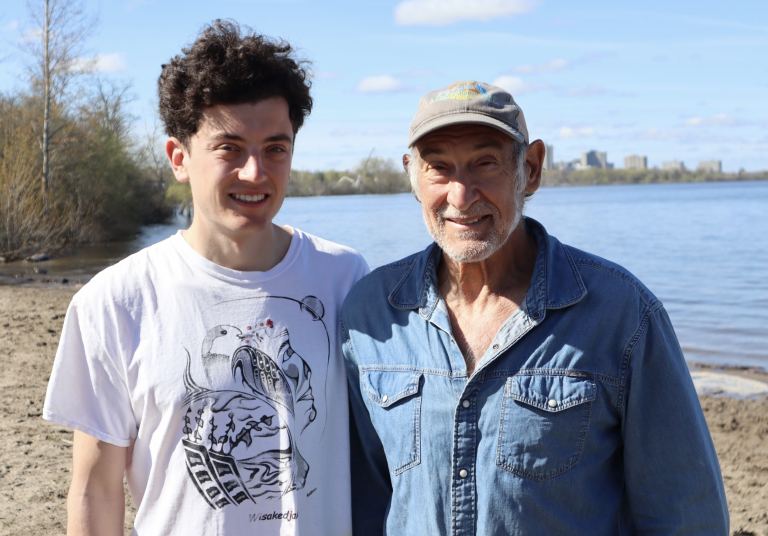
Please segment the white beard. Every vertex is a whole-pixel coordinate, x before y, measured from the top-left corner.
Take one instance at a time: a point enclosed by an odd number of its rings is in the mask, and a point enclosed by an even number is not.
[[[524,200],[524,191],[515,196],[515,205],[513,214],[511,219],[503,220],[497,208],[486,201],[475,203],[467,212],[461,212],[449,206],[442,207],[436,211],[434,220],[428,217],[425,206],[423,215],[426,226],[435,241],[446,255],[458,263],[470,263],[481,262],[487,259],[495,253],[504,245],[511,234],[518,226],[522,218],[522,211]],[[446,219],[470,219],[474,216],[487,215],[490,211],[493,225],[491,232],[484,236],[475,231],[468,230],[456,233],[447,238],[445,226]]]

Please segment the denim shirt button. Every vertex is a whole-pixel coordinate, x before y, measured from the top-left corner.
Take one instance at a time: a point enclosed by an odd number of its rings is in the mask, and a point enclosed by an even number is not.
[[[382,400],[382,403],[386,403],[388,400],[388,395],[384,395],[381,400]]]
[[[537,310],[536,312],[533,312],[532,316],[534,317],[532,318],[538,319],[540,316],[540,314]]]
[[[492,350],[498,350],[499,346],[498,344],[494,344],[492,348],[494,349]]]
[[[465,408],[469,408],[471,404],[470,405],[470,401],[465,399],[462,403],[462,406]]]
[[[549,407],[553,408],[557,406],[558,405],[557,401],[553,399],[549,399],[548,404]]]
[[[462,469],[461,471],[460,469],[459,475],[461,478],[465,478],[468,476],[468,472],[466,469]]]

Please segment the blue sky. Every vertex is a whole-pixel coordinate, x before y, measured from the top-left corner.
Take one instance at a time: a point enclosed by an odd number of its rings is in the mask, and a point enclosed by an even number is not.
[[[100,24],[85,46],[90,55],[100,55],[104,76],[131,82],[137,99],[131,104],[138,132],[154,120],[153,102],[160,66],[193,39],[202,25],[216,18],[232,18],[267,35],[286,38],[314,63],[314,112],[297,139],[294,169],[349,169],[373,150],[376,156],[399,158],[405,150],[408,128],[422,94],[457,81],[473,78],[509,88],[524,111],[532,138],[540,138],[554,147],[554,160],[570,160],[591,149],[607,151],[609,160],[622,168],[625,154],[647,154],[651,166],[675,159],[694,169],[699,160],[721,159],[725,170],[768,170],[768,2],[757,0],[724,3],[705,0],[650,1],[630,4],[604,1],[576,2],[537,0],[350,0],[231,0],[227,3],[196,0],[86,0],[86,7],[99,12]],[[25,0],[4,0],[0,12],[0,57],[11,55],[0,64],[0,91],[9,91],[23,83],[24,64],[15,44],[31,29]]]

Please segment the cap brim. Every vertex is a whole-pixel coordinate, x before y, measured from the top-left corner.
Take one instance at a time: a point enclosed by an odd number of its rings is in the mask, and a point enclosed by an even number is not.
[[[413,135],[409,141],[408,147],[411,148],[419,140],[428,134],[445,127],[458,124],[479,124],[488,126],[494,128],[511,137],[521,143],[525,143],[525,138],[522,133],[503,122],[483,114],[471,113],[466,113],[444,115],[428,121],[419,126],[417,132]]]

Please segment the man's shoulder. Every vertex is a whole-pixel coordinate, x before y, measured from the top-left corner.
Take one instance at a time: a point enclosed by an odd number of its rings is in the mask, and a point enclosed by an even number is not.
[[[314,273],[322,274],[325,281],[340,285],[346,292],[352,285],[369,272],[368,265],[362,255],[352,248],[295,229],[294,232],[298,233],[302,242],[300,255],[304,257],[303,262],[299,263],[299,269],[303,272],[308,270]]]
[[[352,312],[371,305],[378,305],[383,301],[387,301],[389,296],[397,287],[404,277],[412,271],[422,258],[425,252],[421,251],[375,269],[359,281],[349,292],[343,306],[343,313]]]
[[[661,304],[660,300],[649,290],[647,286],[630,271],[622,265],[599,256],[568,245],[563,245],[567,255],[584,280],[588,292],[592,294],[604,294],[614,300],[622,296],[639,298],[647,307],[654,308]]]
[[[76,303],[82,304],[92,302],[111,302],[118,303],[124,301],[129,301],[141,294],[141,290],[156,284],[158,277],[162,278],[164,269],[174,251],[171,237],[132,254],[98,273],[78,291],[75,297]]]
[[[336,260],[342,262],[365,262],[361,254],[352,248],[311,234],[294,228],[294,231],[299,233],[302,240],[305,240],[310,254],[326,257],[330,260]]]

